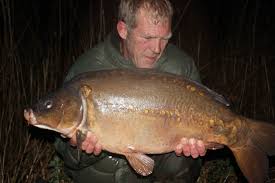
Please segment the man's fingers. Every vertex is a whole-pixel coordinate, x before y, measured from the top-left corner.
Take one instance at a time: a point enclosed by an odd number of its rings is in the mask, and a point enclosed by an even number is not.
[[[190,153],[193,158],[197,158],[199,155],[199,154],[196,148],[196,147],[195,143],[194,145],[191,145],[190,148]]]
[[[204,156],[206,154],[206,150],[204,144],[202,140],[198,140],[194,138],[186,139],[188,138],[182,138],[179,144],[176,146],[175,151],[176,155],[180,156],[178,155],[184,154],[186,156],[190,156],[190,155],[194,158],[196,158],[200,156]]]
[[[98,142],[95,146],[94,151],[94,153],[96,156],[100,154],[102,150],[102,147]]]
[[[94,152],[94,144],[88,144],[85,150],[85,152],[89,154]],[[83,150],[84,150],[84,149],[83,148]]]
[[[200,156],[204,156],[206,154],[206,150],[204,144],[202,140],[198,140],[197,143],[197,149]]]
[[[191,152],[190,154],[190,146],[189,145],[185,145],[183,148],[183,154],[186,156],[190,156]]]
[[[97,142],[98,141],[95,135],[92,135],[90,132],[86,135],[88,135],[86,140],[90,142],[88,143],[95,145]]]
[[[182,144],[180,144],[176,146],[175,151],[176,155],[179,156],[183,153],[183,148]]]
[[[86,151],[86,153],[92,153],[94,151],[95,145],[97,142],[97,138],[89,132],[88,132],[86,137],[84,141],[82,143],[82,150]]]
[[[186,156],[190,156],[190,146],[187,138],[183,138],[181,139],[181,143],[183,147],[183,149],[182,150],[184,155]]]
[[[192,139],[189,139],[190,153],[193,158],[197,158],[199,155],[197,148],[197,143],[196,145],[197,141],[193,138],[190,138]]]
[[[84,140],[81,145],[81,149],[84,150],[86,150],[89,144],[87,141],[88,140]]]

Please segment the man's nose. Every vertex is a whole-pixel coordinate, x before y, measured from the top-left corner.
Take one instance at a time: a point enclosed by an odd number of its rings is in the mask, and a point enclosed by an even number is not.
[[[161,51],[161,40],[159,39],[154,39],[152,45],[152,50],[155,54],[159,54]]]

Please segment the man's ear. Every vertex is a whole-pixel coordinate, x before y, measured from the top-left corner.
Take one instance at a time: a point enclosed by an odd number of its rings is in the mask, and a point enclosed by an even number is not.
[[[117,26],[117,30],[119,35],[122,39],[126,39],[127,37],[128,29],[127,31],[127,26],[124,21],[120,21],[122,20],[118,21]]]

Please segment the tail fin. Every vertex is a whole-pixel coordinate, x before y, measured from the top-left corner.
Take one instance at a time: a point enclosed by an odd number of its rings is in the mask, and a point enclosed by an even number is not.
[[[274,124],[266,123],[259,121],[248,120],[248,124],[250,128],[252,133],[250,138],[252,139],[253,144],[255,144],[256,145],[270,156],[271,156],[275,155],[275,126]]]
[[[231,149],[235,157],[237,162],[243,173],[249,182],[256,183],[260,183],[264,182],[267,178],[268,174],[268,160],[267,155],[275,155],[275,125],[270,124],[251,120],[247,118],[247,124],[251,130],[249,134],[249,138],[247,142],[244,146],[233,148]]]

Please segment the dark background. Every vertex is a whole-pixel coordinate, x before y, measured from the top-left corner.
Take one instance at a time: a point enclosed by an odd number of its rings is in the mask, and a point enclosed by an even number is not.
[[[30,181],[36,177],[34,172],[41,173],[37,169],[43,170],[47,167],[45,163],[51,156],[36,156],[42,152],[46,151],[40,143],[44,138],[33,134],[42,134],[34,131],[25,125],[22,113],[24,108],[34,102],[43,95],[55,89],[60,86],[69,68],[82,53],[104,39],[105,35],[115,27],[118,1],[96,0],[29,0],[25,1],[15,0],[0,0],[0,57],[1,61],[0,72],[1,81],[0,86],[1,103],[0,142],[3,146],[3,150],[0,150],[1,175],[5,174],[2,179],[7,180],[12,177],[16,180],[25,180],[28,175]],[[193,57],[200,72],[203,84],[225,96],[232,104],[233,110],[245,116],[274,123],[275,119],[274,109],[275,101],[275,76],[274,72],[275,66],[275,1],[268,0],[171,0],[175,10],[173,21],[173,36],[171,42],[177,45]],[[15,156],[11,151],[21,155]],[[27,153],[26,149],[31,149]],[[42,177],[47,177],[45,173]]]

